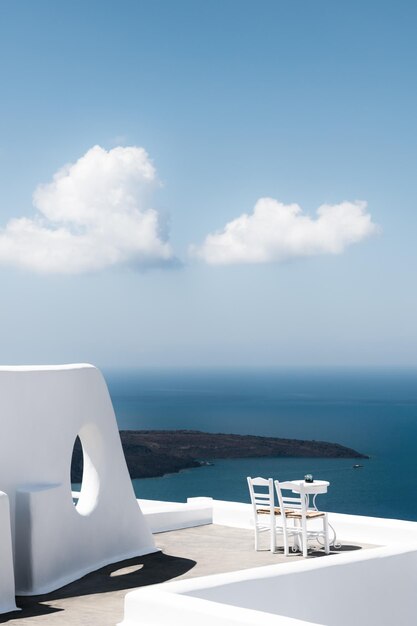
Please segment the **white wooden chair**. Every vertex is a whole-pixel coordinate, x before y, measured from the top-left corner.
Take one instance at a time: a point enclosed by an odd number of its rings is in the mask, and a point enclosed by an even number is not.
[[[281,515],[285,529],[284,534],[295,534],[301,542],[303,557],[307,557],[308,551],[308,539],[324,539],[324,550],[327,555],[330,551],[327,513],[319,511],[309,507],[309,496],[305,491],[302,483],[299,488],[299,493],[293,493],[294,485],[290,482],[280,482],[275,480],[275,487],[279,504],[279,510],[285,513]],[[322,522],[322,529],[315,527],[314,529],[307,526],[315,520]],[[291,521],[294,525],[290,530],[288,527]],[[286,495],[290,490],[292,495]]]
[[[252,506],[253,508],[255,540],[255,550],[259,551],[259,535],[263,532],[270,532],[270,549],[272,553],[276,552],[276,539],[277,533],[282,534],[284,547],[284,553],[287,557],[289,552],[287,526],[285,522],[285,516],[281,516],[281,512],[279,508],[275,506],[274,482],[272,478],[267,479],[259,477],[253,478],[247,477]]]

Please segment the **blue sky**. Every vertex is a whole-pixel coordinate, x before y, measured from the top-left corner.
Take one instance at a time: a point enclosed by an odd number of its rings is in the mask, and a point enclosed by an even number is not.
[[[416,231],[416,10],[414,3],[215,0],[211,2],[180,1],[20,2],[0,0],[1,97],[0,102],[0,277],[2,288],[0,337],[3,363],[51,363],[86,361],[103,366],[308,365],[415,365],[417,344]],[[126,219],[133,243],[126,244],[126,231],[114,242],[113,205],[100,212],[119,177],[112,169],[117,153],[125,163],[127,146],[145,149],[130,153],[133,171],[143,173],[133,182],[124,170],[118,193],[129,203],[132,188],[136,203]],[[83,181],[78,215],[94,206],[94,224],[74,220],[73,196],[63,192],[74,179],[77,166]],[[337,206],[349,202],[341,221],[316,232],[317,209],[323,205]],[[241,228],[243,214],[250,216],[242,251],[234,253],[226,223]],[[308,225],[293,215],[281,235],[274,216],[293,203],[299,205]],[[150,223],[146,250],[135,244],[150,210],[156,209],[163,234]],[[263,220],[255,218],[255,204],[263,197],[275,199]],[[217,233],[215,244],[203,245],[208,235]],[[304,243],[293,245],[293,227]],[[358,215],[356,200],[368,203]],[[150,181],[143,172],[155,168]],[[52,180],[60,170],[63,183]],[[100,162],[112,173],[102,174]],[[64,175],[61,167],[74,164]]]

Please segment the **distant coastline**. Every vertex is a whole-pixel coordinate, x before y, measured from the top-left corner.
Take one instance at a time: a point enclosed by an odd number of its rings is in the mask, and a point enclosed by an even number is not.
[[[127,464],[131,478],[149,478],[177,472],[184,469],[202,466],[215,459],[232,459],[256,457],[300,457],[323,458],[345,458],[364,459],[369,457],[357,451],[339,444],[312,440],[290,439],[249,435],[210,433],[192,430],[121,430],[120,435]],[[71,472],[71,482],[81,483],[83,467],[81,446],[78,439],[74,451]]]

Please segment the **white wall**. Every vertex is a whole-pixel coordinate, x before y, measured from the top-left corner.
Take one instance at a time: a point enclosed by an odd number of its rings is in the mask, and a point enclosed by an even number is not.
[[[254,610],[242,609],[215,602],[174,594],[148,588],[128,593],[125,598],[125,608],[124,619],[118,626],[302,626],[306,623],[290,618],[271,615]],[[311,621],[308,626],[315,626]]]
[[[154,541],[137,503],[126,466],[115,417],[106,384],[100,372],[90,364],[49,367],[20,367],[0,368],[0,412],[3,420],[0,441],[0,489],[9,495],[17,593],[30,595],[49,592],[103,565],[156,550]],[[70,469],[73,446],[78,434],[81,439],[84,451],[84,479],[77,507],[72,503]]]
[[[342,539],[345,543],[349,541],[367,543],[380,546],[399,545],[409,545],[417,542],[417,523],[408,521],[333,513],[329,512],[329,521],[336,531],[337,537]],[[253,510],[250,504],[213,500],[213,523],[233,527],[253,529]]]
[[[9,501],[6,493],[0,492],[0,613],[16,610],[13,560],[11,540],[10,515]]]
[[[417,623],[415,593],[417,578],[417,549],[412,550],[379,548],[356,554],[333,556],[327,558],[301,561],[286,565],[277,565],[159,585],[150,589],[131,592],[125,597],[125,619],[120,626],[165,626],[169,623],[185,626],[233,626],[243,624],[254,626],[267,625],[315,624],[325,626],[413,626]]]
[[[415,592],[417,581],[417,550],[389,555],[385,548],[374,554],[363,554],[360,559],[355,558],[342,560],[337,555],[323,560],[323,564],[314,564],[306,568],[311,562],[298,563],[284,571],[278,566],[274,575],[270,570],[266,575],[186,592],[190,596],[234,606],[331,626],[369,626],[374,624],[379,626],[410,625],[417,624]]]

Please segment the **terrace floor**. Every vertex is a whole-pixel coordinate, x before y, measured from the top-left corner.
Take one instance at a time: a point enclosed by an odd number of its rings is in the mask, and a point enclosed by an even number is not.
[[[272,554],[267,548],[267,537],[265,536],[265,549],[255,553],[253,546],[253,531],[216,525],[208,525],[156,534],[156,544],[162,552],[131,559],[102,568],[54,592],[43,596],[17,597],[17,605],[22,611],[0,615],[0,622],[16,626],[114,626],[123,619],[123,601],[126,593],[134,588],[168,581],[195,577],[299,560],[301,556],[295,553],[286,558],[282,553]],[[331,554],[374,547],[367,545],[348,545],[343,542],[340,550],[333,550]],[[323,551],[310,552],[309,558],[323,557]]]

